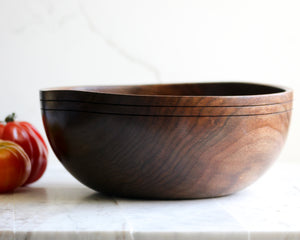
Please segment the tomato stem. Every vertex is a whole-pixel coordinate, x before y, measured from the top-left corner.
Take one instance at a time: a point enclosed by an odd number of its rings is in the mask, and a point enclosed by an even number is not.
[[[7,122],[5,123],[12,122],[15,120],[16,116],[16,115],[17,114],[13,113],[9,115],[5,118],[5,122]]]

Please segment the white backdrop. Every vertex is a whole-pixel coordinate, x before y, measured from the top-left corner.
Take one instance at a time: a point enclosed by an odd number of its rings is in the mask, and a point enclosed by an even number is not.
[[[39,97],[39,89],[46,87],[70,85],[85,85],[184,82],[217,81],[249,81],[285,85],[295,89],[295,98],[293,118],[288,141],[279,161],[298,161],[300,154],[297,150],[300,115],[298,108],[299,103],[300,75],[300,0],[150,0],[0,0],[0,118],[2,119],[10,112],[15,111],[20,119],[27,120],[36,125],[38,129],[43,130],[40,114]]]

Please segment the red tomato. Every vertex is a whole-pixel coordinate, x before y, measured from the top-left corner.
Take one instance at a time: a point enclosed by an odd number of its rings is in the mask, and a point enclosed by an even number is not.
[[[23,185],[29,177],[31,169],[31,162],[28,156],[25,152],[20,146],[13,142],[0,140],[0,193],[11,191],[18,187]]]
[[[5,120],[6,124],[0,123],[0,139],[12,141],[20,145],[25,151],[29,157],[31,161],[31,172],[29,177],[24,185],[29,184],[38,180],[43,174],[46,168],[47,164],[48,150],[45,142],[42,137],[38,132],[30,123],[26,122],[22,122],[14,121],[15,115],[14,113],[8,116]]]

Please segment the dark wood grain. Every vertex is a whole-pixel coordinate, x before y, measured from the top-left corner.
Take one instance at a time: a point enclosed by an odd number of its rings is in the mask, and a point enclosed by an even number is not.
[[[252,183],[264,173],[277,157],[285,141],[289,126],[292,104],[292,91],[285,88],[253,84],[231,83],[216,83],[214,84],[188,84],[105,87],[74,87],[43,90],[41,94],[42,115],[48,139],[57,157],[71,174],[88,187],[107,194],[126,197],[171,199],[202,198],[227,195],[240,190]]]

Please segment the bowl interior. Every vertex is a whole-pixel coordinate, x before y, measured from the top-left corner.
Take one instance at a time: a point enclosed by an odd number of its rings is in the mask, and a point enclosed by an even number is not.
[[[111,106],[132,106],[177,107],[233,107],[258,106],[291,103],[293,96],[292,90],[284,87],[251,83],[225,82],[219,82],[215,83],[196,83],[174,84],[138,85],[116,86],[79,86],[50,88],[41,90],[40,95],[41,100],[44,104],[56,101],[60,106],[62,102],[72,102],[98,104],[107,104]]]
[[[271,86],[257,84],[243,83],[202,83],[198,84],[170,84],[152,85],[130,86],[105,86],[97,87],[93,86],[89,87],[76,87],[71,90],[76,90],[93,92],[104,93],[116,94],[137,95],[158,95],[181,96],[233,96],[256,95],[262,95],[278,93],[286,91],[282,88]]]

